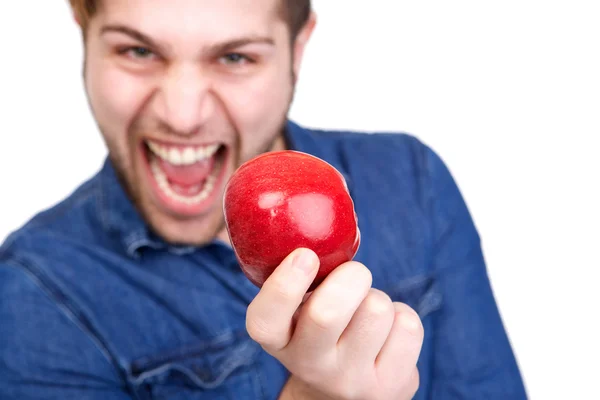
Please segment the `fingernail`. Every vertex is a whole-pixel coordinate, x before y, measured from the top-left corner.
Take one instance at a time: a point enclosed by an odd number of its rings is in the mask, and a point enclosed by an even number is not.
[[[312,272],[315,267],[317,261],[316,256],[312,251],[305,249],[300,249],[294,257],[292,263],[293,267],[301,270],[308,274],[308,273]]]

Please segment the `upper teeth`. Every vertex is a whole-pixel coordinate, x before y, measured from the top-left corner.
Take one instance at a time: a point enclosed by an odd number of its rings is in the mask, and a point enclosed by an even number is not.
[[[148,146],[152,152],[161,158],[174,165],[190,165],[200,161],[204,160],[213,156],[220,146],[219,144],[215,144],[207,146],[199,146],[191,147],[191,146],[180,148],[162,145],[152,141],[147,141]]]

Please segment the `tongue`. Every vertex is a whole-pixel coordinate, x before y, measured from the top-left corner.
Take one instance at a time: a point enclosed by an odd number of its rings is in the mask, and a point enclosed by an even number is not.
[[[215,157],[211,157],[208,159],[203,160],[191,165],[187,165],[175,166],[159,158],[159,164],[162,170],[165,174],[170,182],[182,186],[192,186],[201,184],[208,176],[212,170],[214,163]]]

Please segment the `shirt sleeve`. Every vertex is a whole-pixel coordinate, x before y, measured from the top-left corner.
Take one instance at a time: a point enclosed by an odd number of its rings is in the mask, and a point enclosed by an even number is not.
[[[130,399],[123,384],[123,380],[98,343],[88,334],[70,309],[56,301],[55,295],[26,270],[13,263],[0,263],[0,400],[25,400],[32,399],[123,400]]]
[[[432,382],[430,393],[432,399],[463,399],[514,400],[527,398],[521,375],[497,306],[487,272],[479,236],[466,204],[447,166],[431,149],[426,148],[426,163],[430,183],[427,207],[430,211],[434,236],[433,267],[438,277],[443,299],[442,308],[433,321],[433,340],[434,356]]]

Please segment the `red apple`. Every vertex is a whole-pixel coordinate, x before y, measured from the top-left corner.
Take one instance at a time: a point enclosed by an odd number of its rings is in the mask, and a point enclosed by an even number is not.
[[[301,152],[289,150],[265,153],[243,164],[229,180],[225,189],[223,208],[226,225],[230,240],[241,267],[248,279],[260,288],[277,266],[294,250],[301,247],[312,249],[320,258],[320,268],[309,290],[314,290],[334,268],[354,257],[360,244],[360,237],[354,205],[344,178],[333,166],[314,156]]]

